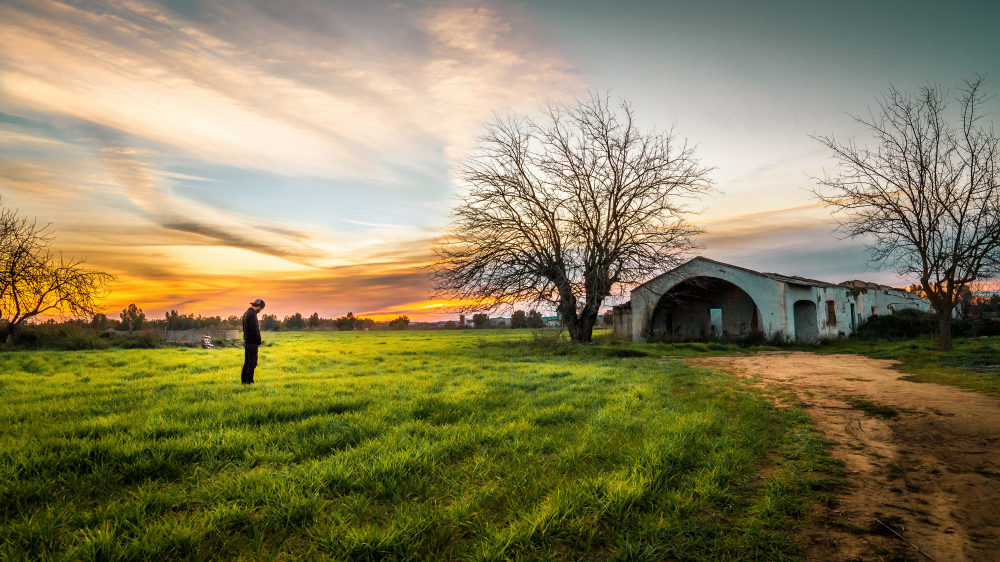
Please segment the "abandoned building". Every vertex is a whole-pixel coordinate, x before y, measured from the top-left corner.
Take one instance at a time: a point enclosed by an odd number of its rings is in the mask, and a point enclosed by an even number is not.
[[[887,286],[859,281],[851,281],[838,284],[772,273],[763,273],[697,256],[681,266],[650,280],[631,291],[630,302],[614,307],[614,333],[638,342],[668,340],[723,338],[736,339],[759,336],[769,340],[783,340],[806,344],[851,334],[870,317],[908,308],[928,311],[930,302],[914,294]]]

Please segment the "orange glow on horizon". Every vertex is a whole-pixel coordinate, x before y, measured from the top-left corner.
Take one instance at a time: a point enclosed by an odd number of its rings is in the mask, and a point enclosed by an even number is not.
[[[366,275],[380,277],[380,284],[367,284],[354,267],[342,272],[321,271],[267,279],[266,271],[253,275],[203,275],[180,279],[149,280],[122,274],[111,288],[112,292],[102,301],[101,312],[113,318],[131,303],[137,304],[150,320],[162,318],[167,311],[176,310],[182,314],[225,317],[241,314],[252,299],[262,298],[268,303],[263,314],[275,314],[279,319],[298,313],[308,316],[315,312],[324,318],[336,318],[351,312],[356,316],[381,321],[388,321],[404,315],[415,321],[432,321],[457,319],[459,307],[475,305],[475,301],[452,299],[423,299],[430,291],[424,271],[407,263],[375,264],[358,268]],[[398,277],[400,281],[398,286],[387,285],[385,281]]]
[[[399,316],[407,316],[412,321],[436,321],[452,319],[456,319],[459,314],[458,308],[468,306],[475,305],[477,301],[457,299],[434,299],[426,301],[420,301],[408,303],[356,315],[360,317],[370,318],[377,321],[385,321],[394,319]]]

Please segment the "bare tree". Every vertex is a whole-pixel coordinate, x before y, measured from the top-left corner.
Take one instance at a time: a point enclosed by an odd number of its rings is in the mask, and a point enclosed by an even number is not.
[[[107,295],[107,289],[113,277],[106,273],[85,268],[82,260],[66,259],[60,254],[53,254],[50,248],[53,237],[48,225],[39,225],[36,220],[21,216],[14,210],[0,205],[0,326],[4,343],[10,343],[16,331],[33,318],[43,314],[55,314],[71,316],[91,315],[97,312],[96,300]]]
[[[688,210],[682,201],[710,189],[709,169],[702,166],[685,140],[676,138],[673,131],[642,133],[635,123],[632,107],[623,100],[614,106],[609,97],[594,94],[575,104],[550,104],[539,120],[512,116],[497,119],[485,129],[477,151],[459,169],[468,190],[453,213],[452,232],[439,247],[434,280],[440,295],[470,302],[469,309],[501,308],[520,301],[552,304],[575,342],[589,342],[602,304],[613,292],[674,266],[692,245],[691,238],[699,231],[683,219]]]
[[[966,82],[957,99],[959,106],[957,126],[947,120],[948,95],[940,87],[924,86],[914,95],[891,88],[878,100],[878,107],[855,119],[874,135],[874,148],[860,147],[852,140],[842,144],[831,136],[814,137],[830,149],[839,164],[839,174],[820,178],[817,196],[834,208],[840,230],[850,237],[866,237],[873,263],[896,268],[898,273],[916,282],[937,312],[941,349],[952,349],[950,318],[963,289],[976,280],[1000,274],[1000,141],[991,124],[984,124],[982,106],[990,98],[983,93],[983,77]]]

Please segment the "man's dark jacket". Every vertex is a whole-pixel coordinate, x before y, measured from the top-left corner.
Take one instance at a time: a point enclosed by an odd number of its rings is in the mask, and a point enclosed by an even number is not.
[[[243,334],[245,345],[252,346],[258,346],[262,343],[257,313],[252,306],[243,315],[242,320]]]

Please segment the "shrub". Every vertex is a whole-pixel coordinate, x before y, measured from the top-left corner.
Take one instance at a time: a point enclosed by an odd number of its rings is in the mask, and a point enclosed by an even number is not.
[[[25,350],[63,350],[67,351],[105,349],[113,347],[128,348],[151,348],[160,347],[163,343],[163,335],[158,332],[146,332],[115,336],[113,332],[97,332],[92,329],[73,324],[39,324],[26,326],[16,332],[12,342],[8,349]]]
[[[858,327],[856,336],[860,339],[909,339],[932,336],[937,333],[937,318],[935,314],[911,309],[895,311],[892,315],[874,316],[869,317],[866,322]]]
[[[973,319],[954,319],[952,322],[952,330],[953,334],[967,337],[988,336],[996,336],[1000,335],[1000,320],[972,318]]]
[[[671,344],[686,343],[697,343],[708,344],[710,349],[719,350],[733,345],[746,348],[767,346],[778,347],[791,345],[783,331],[769,338],[762,332],[756,331],[742,336],[727,336],[719,338],[709,336],[693,337],[680,337],[669,334],[654,334],[648,337],[651,343],[667,343]]]
[[[26,325],[15,333],[11,347],[17,349],[43,349],[74,350],[105,349],[110,347],[110,342],[102,338],[95,332],[75,326],[61,325],[42,325]]]
[[[116,338],[113,343],[118,347],[128,349],[151,348],[160,347],[164,342],[162,334],[158,332],[147,332],[143,333],[139,333]]]
[[[885,339],[891,340],[910,339],[925,337],[935,337],[938,331],[937,316],[933,313],[911,309],[895,311],[892,315],[870,317],[865,324],[860,325],[857,331],[857,338],[866,340]],[[962,319],[951,319],[951,329],[954,337],[966,337],[1000,335],[1000,322]]]

